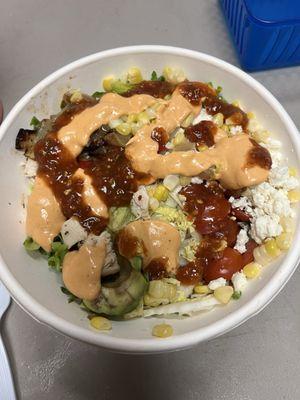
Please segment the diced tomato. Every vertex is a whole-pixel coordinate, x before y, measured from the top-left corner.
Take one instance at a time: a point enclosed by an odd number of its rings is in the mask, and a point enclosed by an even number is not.
[[[219,197],[215,196],[211,196],[204,202],[202,211],[199,210],[199,212],[196,216],[195,222],[196,228],[201,234],[209,234],[217,231],[219,225],[218,223],[226,218],[230,212],[230,203],[226,199]]]
[[[244,211],[238,208],[234,208],[231,210],[231,214],[236,217],[238,221],[246,222],[250,221],[250,216]]]
[[[244,266],[250,263],[255,260],[254,259],[253,253],[254,249],[259,245],[253,240],[249,240],[247,244],[246,245],[246,252],[242,254],[242,258],[243,266]]]
[[[216,259],[209,260],[207,265],[204,270],[203,276],[205,281],[208,282],[222,277],[228,280],[230,280],[233,274],[241,270],[243,266],[243,262],[242,255],[238,251],[228,247],[223,250],[223,254],[220,258]]]

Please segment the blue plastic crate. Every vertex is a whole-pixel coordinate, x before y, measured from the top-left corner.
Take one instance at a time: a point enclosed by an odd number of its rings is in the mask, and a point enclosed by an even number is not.
[[[219,0],[223,9],[239,55],[242,67],[247,70],[251,71],[283,67],[300,64],[300,0]]]

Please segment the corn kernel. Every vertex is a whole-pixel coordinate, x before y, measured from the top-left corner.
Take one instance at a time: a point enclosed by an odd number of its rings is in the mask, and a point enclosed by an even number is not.
[[[194,288],[194,293],[199,294],[207,294],[211,292],[208,286],[206,285],[196,285]]]
[[[173,329],[171,325],[167,324],[161,324],[153,326],[152,335],[161,338],[165,338],[169,337],[173,335]]]
[[[99,330],[111,330],[112,328],[111,323],[108,319],[101,316],[95,316],[97,317],[93,317],[90,321],[91,326],[96,329]]]
[[[104,78],[102,84],[105,91],[111,91],[112,89],[112,84],[115,79],[114,76],[110,75],[112,76],[106,76],[108,77]]]
[[[234,291],[232,287],[230,286],[222,286],[224,287],[220,287],[215,290],[214,293],[215,298],[223,304],[227,304],[230,300]]]
[[[135,67],[132,67],[128,70],[127,75],[127,82],[131,84],[137,84],[141,82],[143,80],[141,72],[139,68]]]
[[[267,254],[273,258],[278,257],[280,253],[280,249],[278,247],[275,239],[269,239],[271,240],[267,240],[264,244]]]
[[[163,75],[166,80],[172,83],[177,84],[185,80],[185,75],[183,71],[181,69],[167,66],[163,69]]]
[[[208,148],[208,146],[206,145],[197,144],[196,148],[197,146],[197,151],[202,152],[202,151],[206,151]]]
[[[292,177],[296,177],[297,175],[297,169],[294,167],[289,167],[289,175]]]
[[[184,136],[184,132],[183,130],[179,130],[174,138],[172,142],[174,146],[177,146],[184,143],[186,139],[185,134]]]
[[[128,136],[130,133],[131,135],[132,130],[131,125],[127,123],[122,123],[116,126],[116,128],[117,132],[121,134],[121,135]]]
[[[288,199],[289,199],[291,203],[295,203],[299,201],[300,199],[300,191],[298,190],[290,190],[288,193]]]
[[[238,100],[236,100],[232,102],[232,105],[236,107],[240,107],[240,104]]]
[[[148,124],[150,120],[149,119],[147,112],[144,111],[144,112],[139,113],[138,116],[138,121],[142,123],[144,126],[144,124]]]
[[[294,219],[290,217],[281,217],[280,219],[280,223],[285,233],[286,232],[290,232],[290,233],[294,231],[295,225],[295,219]]]
[[[248,112],[247,115],[248,119],[254,119],[255,118],[255,114],[252,112]]]
[[[159,201],[166,201],[168,197],[169,192],[167,188],[163,185],[158,185],[155,190],[153,196],[155,198]]]
[[[245,274],[248,279],[253,279],[258,277],[259,276],[261,272],[261,268],[260,264],[253,262],[252,262],[248,264],[243,268],[244,275]]]
[[[290,232],[284,232],[282,233],[276,237],[276,243],[279,249],[284,250],[288,250],[290,247],[292,239],[292,236]]]
[[[224,123],[224,115],[222,113],[218,113],[214,115],[212,121],[213,119],[213,121],[218,127],[222,127],[222,126]]]
[[[259,130],[251,133],[253,134],[251,135],[254,140],[258,142],[266,142],[267,140],[270,136],[270,132],[269,132],[265,130]]]
[[[71,103],[77,103],[81,101],[83,97],[80,91],[76,90],[71,96],[70,99]]]

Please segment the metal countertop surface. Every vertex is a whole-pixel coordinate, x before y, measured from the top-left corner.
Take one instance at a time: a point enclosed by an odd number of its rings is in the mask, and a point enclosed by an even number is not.
[[[298,270],[284,289],[264,311],[238,328],[219,338],[185,351],[158,355],[138,356],[113,354],[66,337],[35,321],[13,303],[5,317],[3,324],[4,339],[8,349],[18,393],[21,400],[143,399],[204,400],[272,400],[277,399],[295,400],[300,398],[300,271]],[[2,0],[0,7],[0,97],[4,103],[5,115],[23,94],[48,74],[67,63],[86,55],[109,48],[137,44],[163,44],[189,48],[213,55],[238,66],[237,58],[217,0],[154,0],[150,1],[138,0],[63,0],[26,0]],[[300,82],[299,78],[300,66],[251,74],[272,92],[288,111],[299,128]]]

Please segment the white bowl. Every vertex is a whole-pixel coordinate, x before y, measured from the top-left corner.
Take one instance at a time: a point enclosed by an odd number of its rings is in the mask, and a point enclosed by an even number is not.
[[[291,276],[297,266],[299,255],[296,245],[300,240],[300,227],[298,223],[293,245],[286,255],[264,270],[261,278],[251,283],[239,301],[232,302],[228,305],[190,318],[170,320],[174,330],[174,336],[164,340],[151,337],[151,331],[158,319],[140,319],[124,322],[113,322],[113,330],[108,333],[101,333],[91,330],[85,313],[75,304],[68,304],[66,296],[60,291],[61,281],[59,274],[48,270],[45,260],[35,259],[26,254],[22,246],[25,234],[22,219],[22,194],[26,191],[23,175],[19,165],[22,157],[14,151],[15,138],[19,128],[28,126],[33,114],[41,118],[58,111],[61,94],[70,87],[78,88],[87,93],[91,93],[99,89],[102,78],[108,74],[119,75],[135,64],[141,68],[145,76],[149,76],[153,69],[160,71],[165,65],[180,66],[191,80],[211,81],[222,86],[227,99],[232,100],[239,99],[246,110],[253,110],[262,124],[284,143],[283,151],[289,158],[290,164],[300,168],[300,141],[297,129],[287,113],[274,97],[260,84],[251,77],[237,68],[219,59],[190,50],[161,46],[135,46],[101,52],[78,60],[56,71],[37,85],[22,98],[11,111],[0,128],[0,180],[1,184],[0,211],[1,222],[0,231],[0,277],[16,301],[25,310],[38,320],[69,336],[106,348],[123,352],[159,352],[186,348],[229,331],[260,311],[277,295]]]

